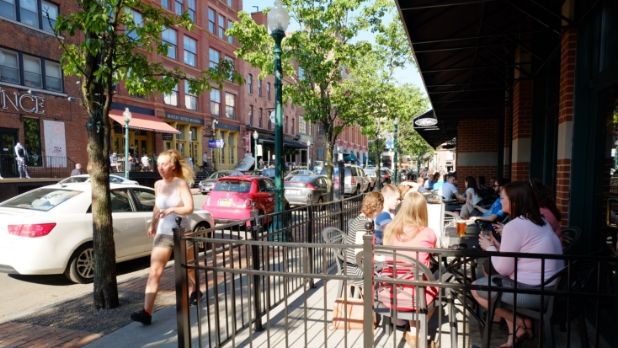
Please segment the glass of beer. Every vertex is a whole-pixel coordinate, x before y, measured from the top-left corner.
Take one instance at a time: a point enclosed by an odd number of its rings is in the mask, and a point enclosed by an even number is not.
[[[467,228],[466,221],[464,220],[458,220],[456,221],[457,233],[460,238],[465,236],[466,232],[466,226]]]

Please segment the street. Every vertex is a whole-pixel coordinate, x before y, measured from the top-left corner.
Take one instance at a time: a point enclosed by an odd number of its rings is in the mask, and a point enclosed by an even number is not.
[[[0,323],[5,322],[30,314],[38,312],[51,305],[59,303],[91,293],[93,289],[93,284],[75,284],[70,282],[62,275],[25,276],[21,275],[11,275],[4,273],[0,273],[0,297],[2,301],[0,308]],[[148,273],[149,257],[142,258],[118,264],[117,270],[119,283],[125,280],[138,277]],[[194,197],[195,210],[200,208],[206,196],[196,193]]]

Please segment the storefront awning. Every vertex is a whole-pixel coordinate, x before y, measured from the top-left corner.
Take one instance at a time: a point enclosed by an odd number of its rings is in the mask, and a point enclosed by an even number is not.
[[[162,121],[157,120],[154,116],[142,115],[143,114],[132,113],[132,117],[128,128],[135,129],[145,130],[163,133],[179,134],[181,132],[176,129],[168,124]],[[124,126],[124,118],[121,110],[110,110],[109,116],[116,122],[123,126]]]

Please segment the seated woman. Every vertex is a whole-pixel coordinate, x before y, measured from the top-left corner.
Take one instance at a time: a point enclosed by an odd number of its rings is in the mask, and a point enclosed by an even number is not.
[[[470,218],[474,212],[476,205],[481,201],[481,197],[478,194],[478,190],[475,178],[471,176],[467,176],[465,180],[465,185],[466,189],[464,194],[465,198],[465,202],[461,209],[460,213],[460,217],[464,219]]]
[[[366,224],[368,222],[372,222],[383,209],[384,201],[382,194],[379,192],[368,192],[365,196],[362,202],[361,209],[361,213],[356,217],[352,219],[348,222],[348,232],[344,239],[344,243],[350,245],[363,245],[363,236],[367,233]],[[346,248],[344,255],[347,275],[362,275],[362,270],[357,263],[357,254],[361,252],[363,248]]]
[[[391,223],[386,226],[384,237],[384,245],[394,247],[435,248],[436,244],[436,235],[432,229],[428,227],[428,216],[427,203],[425,198],[420,192],[409,192],[404,199],[398,212]],[[396,306],[397,310],[406,311],[412,311],[416,309],[416,304],[414,295],[415,291],[413,286],[403,285],[403,291],[397,291],[397,296],[393,296],[393,286],[383,286],[378,294],[379,301],[389,308]],[[430,261],[430,254],[427,252],[419,252],[407,250],[397,251],[397,255],[404,255],[418,260],[424,265],[429,267]],[[426,297],[426,302],[429,308],[429,316],[431,316],[433,306],[430,305],[437,295],[437,289],[433,288],[427,288],[425,293]],[[411,322],[410,327],[416,327],[415,323]],[[411,272],[403,272],[409,275]],[[397,273],[402,274],[398,269]],[[384,264],[388,263],[387,259]],[[388,272],[387,268],[384,271]]]
[[[562,254],[562,247],[560,241],[550,226],[542,217],[537,203],[531,188],[528,182],[514,182],[504,186],[500,194],[502,205],[502,210],[513,218],[502,228],[502,235],[500,244],[493,236],[479,236],[480,247],[489,251],[551,254]],[[514,257],[493,257],[491,260],[493,267],[500,274],[491,277],[491,284],[496,284],[503,288],[515,288],[515,276],[518,282],[517,287],[521,289],[539,287],[545,279],[549,279],[563,268],[563,260],[546,259],[517,258],[517,264]],[[532,338],[531,320],[516,314],[514,323],[512,312],[504,308],[497,308],[494,315],[497,320],[505,320],[507,325],[509,334],[508,339],[501,347],[512,347],[515,342],[524,338]],[[516,307],[527,308],[541,308],[541,295],[520,293],[515,295],[511,292],[503,292],[501,302],[511,305],[517,300]],[[475,299],[483,308],[487,309],[489,304],[487,291],[473,290],[472,294]],[[487,285],[490,281],[486,278],[480,278],[473,283],[477,285]],[[493,300],[497,292],[493,291],[491,295]]]

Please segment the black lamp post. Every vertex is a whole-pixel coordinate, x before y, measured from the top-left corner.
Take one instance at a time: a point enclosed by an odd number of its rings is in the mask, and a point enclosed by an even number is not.
[[[252,137],[254,141],[254,170],[258,171],[258,153],[257,142],[259,135],[257,131],[255,130],[254,129],[252,136]]]
[[[124,148],[124,176],[127,180],[129,177],[129,170],[130,166],[129,159],[129,124],[132,118],[132,114],[127,106],[123,113],[125,133],[124,134],[125,145]]]
[[[284,211],[284,197],[283,174],[284,167],[283,162],[283,131],[282,127],[283,119],[282,94],[282,87],[281,42],[285,35],[285,31],[289,23],[289,15],[283,6],[280,0],[275,0],[274,7],[268,14],[268,27],[275,42],[274,50],[275,62],[274,75],[275,73],[275,180],[276,202],[275,212],[279,216]]]
[[[399,184],[398,170],[398,136],[399,118],[394,119],[394,145],[393,143],[394,151],[394,182],[395,184]]]

